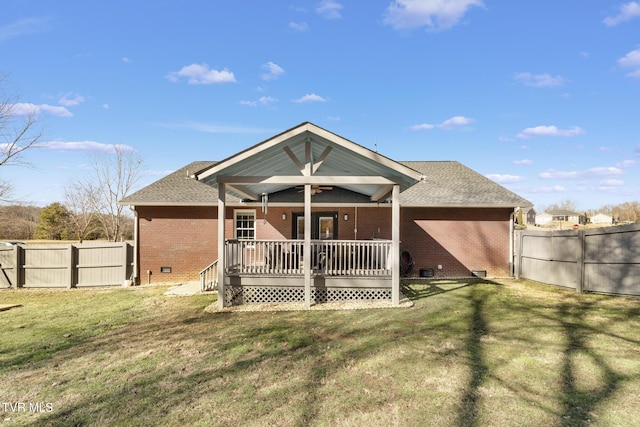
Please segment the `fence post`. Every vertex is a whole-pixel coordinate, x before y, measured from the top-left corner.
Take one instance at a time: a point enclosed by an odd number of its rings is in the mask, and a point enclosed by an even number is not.
[[[579,248],[579,252],[577,258],[577,262],[578,274],[576,286],[576,292],[582,293],[584,288],[585,268],[585,255],[586,237],[584,229],[579,231],[578,230]]]
[[[24,269],[23,263],[24,257],[24,249],[19,245],[15,245],[14,250],[14,262],[15,260],[13,278],[14,276],[14,284],[15,288],[19,288],[23,287]]]
[[[70,243],[69,248],[69,253],[68,266],[69,270],[68,275],[68,280],[67,284],[70,289],[75,287],[74,273],[76,269],[75,250],[74,245]]]
[[[517,230],[516,248],[514,271],[515,279],[520,280],[522,266],[522,254],[523,240],[524,230]]]
[[[122,255],[121,253],[122,267],[122,271],[123,283],[122,281],[124,287],[130,286],[127,275],[128,269],[128,261],[129,263],[128,255],[128,251],[127,242],[122,242],[121,245]]]

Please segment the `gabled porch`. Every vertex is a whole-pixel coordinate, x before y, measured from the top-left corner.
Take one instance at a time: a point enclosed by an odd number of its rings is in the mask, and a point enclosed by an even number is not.
[[[304,302],[307,309],[316,302],[350,299],[386,299],[398,306],[400,297],[399,274],[400,192],[422,179],[419,173],[374,152],[309,123],[305,123],[232,157],[199,174],[196,179],[218,188],[218,288],[220,306],[253,302],[281,302],[280,298]],[[323,188],[329,192],[336,188],[355,193],[372,205],[384,204],[391,209],[391,222],[383,225],[391,236],[390,240],[339,240],[327,233],[324,239],[318,237],[313,225],[317,219],[312,212],[315,197]],[[269,208],[269,195],[295,190],[303,196],[302,213],[289,212],[300,220],[297,240],[264,240],[255,235],[234,239],[227,239],[226,218],[227,194],[242,201],[233,207],[259,206],[265,214]],[[341,204],[348,205],[348,201],[340,200]]]

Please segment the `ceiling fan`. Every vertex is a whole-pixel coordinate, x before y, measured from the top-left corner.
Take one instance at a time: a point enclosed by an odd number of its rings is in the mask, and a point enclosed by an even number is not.
[[[323,191],[328,190],[333,190],[333,186],[328,186],[312,185],[311,188],[311,195],[319,194]],[[304,186],[300,186],[302,187],[296,187],[298,190],[298,192],[304,192]]]

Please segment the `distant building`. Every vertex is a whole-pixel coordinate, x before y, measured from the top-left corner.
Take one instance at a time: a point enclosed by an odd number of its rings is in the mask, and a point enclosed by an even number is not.
[[[527,224],[531,224],[531,225],[535,224],[536,216],[536,212],[534,208],[525,209],[522,210],[525,217],[523,219],[526,225]]]
[[[550,211],[544,212],[535,216],[535,224],[541,226],[547,225],[555,221],[566,222],[570,222],[574,224],[579,224],[584,225],[586,222],[586,215],[567,210],[552,210]]]
[[[598,213],[590,218],[590,222],[593,224],[613,224],[613,217],[609,215],[601,213]]]

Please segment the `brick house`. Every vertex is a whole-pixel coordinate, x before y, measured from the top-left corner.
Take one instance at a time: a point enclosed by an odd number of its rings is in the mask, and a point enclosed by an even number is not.
[[[307,306],[314,302],[339,299],[388,299],[398,304],[400,275],[444,277],[470,277],[475,270],[492,277],[510,276],[513,209],[531,207],[531,203],[492,181],[455,161],[395,161],[308,122],[286,131],[221,161],[196,161],[124,198],[120,203],[131,206],[135,213],[136,274],[138,283],[172,283],[197,280],[200,273],[213,267],[222,305],[266,301],[304,301]]]

